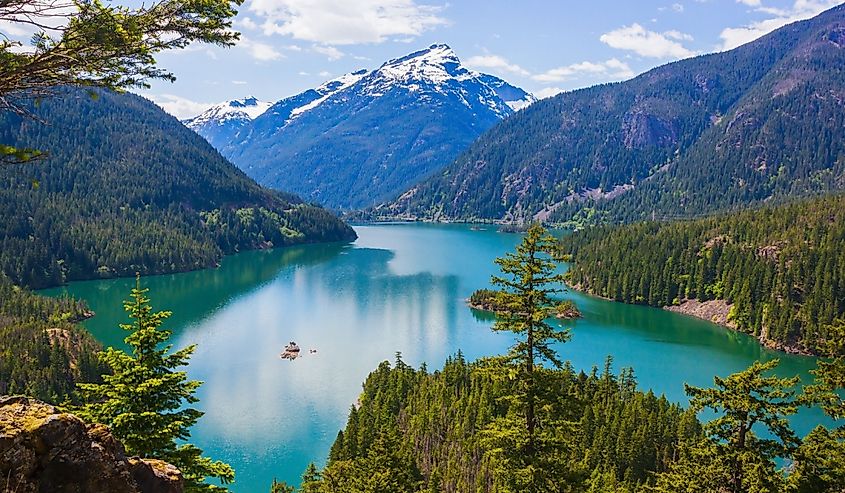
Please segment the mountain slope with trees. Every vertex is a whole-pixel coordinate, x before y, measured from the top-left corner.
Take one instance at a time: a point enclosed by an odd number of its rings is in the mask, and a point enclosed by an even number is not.
[[[374,211],[374,216],[441,219],[551,220],[629,221],[653,216],[672,217],[743,206],[752,203],[845,188],[845,76],[845,6],[838,6],[812,19],[791,24],[734,50],[691,58],[659,67],[629,81],[568,92],[537,103],[486,132],[448,168]]]
[[[138,96],[97,91],[93,98],[84,91],[65,89],[59,97],[46,99],[29,110],[45,123],[11,113],[0,115],[0,140],[20,148],[36,148],[47,154],[43,160],[0,168],[0,270],[17,284],[38,288],[71,280],[180,271],[214,266],[223,255],[249,249],[313,242],[352,240],[355,232],[333,215],[294,196],[263,189],[218,154],[208,143],[150,102]]]
[[[722,301],[720,314],[727,325],[752,335],[768,346],[814,353],[830,338],[825,327],[845,315],[845,197],[837,196],[796,202],[792,204],[686,221],[664,223],[652,222],[590,228],[565,236],[561,241],[562,252],[574,261],[567,274],[570,283],[585,291],[621,302],[645,304],[659,307],[683,305],[689,300],[704,302]]]
[[[97,381],[103,371],[96,354],[100,347],[90,334],[77,326],[77,322],[87,317],[89,313],[84,303],[68,298],[51,298],[39,296],[13,285],[9,279],[0,274],[0,395],[16,395],[23,394],[54,403],[76,396],[76,383]]]

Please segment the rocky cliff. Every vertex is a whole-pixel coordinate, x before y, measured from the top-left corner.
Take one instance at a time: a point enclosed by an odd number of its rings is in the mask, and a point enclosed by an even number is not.
[[[88,425],[74,415],[60,412],[50,405],[25,397],[0,397],[0,492],[29,493],[44,492],[67,493],[183,493],[182,474],[172,465],[156,460],[127,457],[122,444],[101,424]]]

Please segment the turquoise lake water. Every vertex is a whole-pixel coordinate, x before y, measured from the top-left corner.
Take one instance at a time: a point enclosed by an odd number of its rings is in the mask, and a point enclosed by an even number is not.
[[[404,224],[356,226],[360,238],[351,245],[320,245],[244,253],[225,258],[219,269],[144,278],[155,308],[174,311],[167,328],[173,330],[175,346],[199,345],[188,370],[191,377],[205,382],[198,394],[205,415],[193,431],[192,441],[214,458],[228,461],[236,470],[235,492],[267,492],[273,478],[297,484],[301,473],[309,462],[322,464],[368,373],[399,350],[410,365],[428,364],[430,369],[440,367],[448,356],[460,350],[470,359],[503,352],[512,342],[511,336],[490,332],[491,319],[466,307],[465,300],[475,289],[487,286],[495,268],[493,259],[512,249],[521,240],[518,235],[499,233],[493,228],[474,230],[465,225]],[[560,348],[561,354],[583,370],[602,365],[607,354],[614,355],[616,367],[633,366],[640,385],[684,403],[683,383],[706,387],[714,377],[743,369],[756,359],[781,358],[779,374],[807,378],[816,360],[764,350],[751,338],[702,321],[658,309],[620,304],[569,292],[562,295],[575,301],[585,317],[569,324],[573,332],[572,340]],[[124,334],[116,325],[126,319],[121,303],[134,284],[134,278],[76,282],[44,293],[55,294],[66,292],[86,300],[97,315],[84,324],[103,344],[122,347]],[[824,420],[819,410],[804,410],[792,422],[801,435]],[[288,341],[296,341],[306,353],[295,361],[280,360],[279,353]]]

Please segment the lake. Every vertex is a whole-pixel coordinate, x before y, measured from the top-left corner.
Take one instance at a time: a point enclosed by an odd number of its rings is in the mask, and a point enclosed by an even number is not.
[[[200,407],[206,414],[194,429],[192,441],[212,457],[229,462],[237,471],[233,492],[267,492],[273,478],[296,484],[309,461],[323,465],[330,447],[360,391],[366,375],[384,360],[393,360],[398,350],[408,364],[440,368],[446,357],[460,350],[470,359],[503,352],[513,341],[509,335],[490,332],[491,318],[468,308],[464,302],[475,289],[487,286],[496,268],[493,259],[512,249],[520,240],[519,235],[499,233],[492,226],[478,231],[464,225],[399,224],[356,226],[360,238],[352,245],[317,245],[244,253],[225,258],[219,269],[143,278],[143,285],[150,288],[154,308],[174,311],[168,323],[176,347],[198,344],[188,370],[190,377],[206,382],[199,391]],[[714,375],[725,375],[745,368],[756,359],[782,358],[778,374],[807,378],[816,360],[764,350],[752,338],[703,321],[649,307],[625,305],[567,291],[562,297],[573,299],[585,317],[569,324],[573,338],[559,350],[581,370],[602,365],[607,354],[614,355],[616,368],[633,366],[641,386],[685,403],[683,384],[710,386]],[[127,320],[120,301],[128,297],[134,278],[76,282],[43,294],[67,293],[86,300],[97,315],[83,324],[104,344],[122,348],[125,335],[117,325]],[[804,410],[792,422],[802,436],[824,419],[819,410]],[[278,358],[288,341],[296,341],[303,349],[303,356],[293,362]]]

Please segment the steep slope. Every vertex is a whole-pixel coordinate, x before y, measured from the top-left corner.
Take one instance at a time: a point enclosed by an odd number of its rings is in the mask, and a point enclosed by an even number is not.
[[[185,125],[204,137],[210,144],[219,149],[224,145],[232,141],[245,126],[268,109],[273,103],[260,101],[252,96],[242,99],[229,101],[213,106],[197,116],[184,121]]]
[[[839,6],[813,19],[789,25],[753,42],[730,51],[693,58],[660,67],[629,81],[587,88],[540,101],[489,131],[446,169],[375,211],[377,215],[397,217],[525,220],[544,219],[568,220],[597,208],[612,220],[634,219],[647,216],[696,213],[785,196],[843,187],[843,98],[845,83],[842,74],[845,7]]]
[[[449,163],[480,134],[501,120],[534,101],[531,95],[497,78],[467,70],[447,45],[433,45],[427,49],[387,62],[374,71],[358,71],[277,103],[242,130],[228,145],[218,146],[225,156],[262,184],[291,191],[330,207],[344,209],[370,206],[397,193]]]
[[[47,159],[28,164],[0,168],[0,270],[16,283],[38,288],[76,279],[170,272],[214,266],[224,254],[246,249],[321,241],[349,240],[355,236],[353,231],[331,214],[315,206],[303,204],[298,198],[263,189],[218,154],[209,144],[147,100],[133,95],[101,92],[95,100],[81,91],[66,91],[62,96],[45,100],[32,112],[48,124],[8,114],[0,115],[0,141],[16,146],[38,148],[48,153]]]

